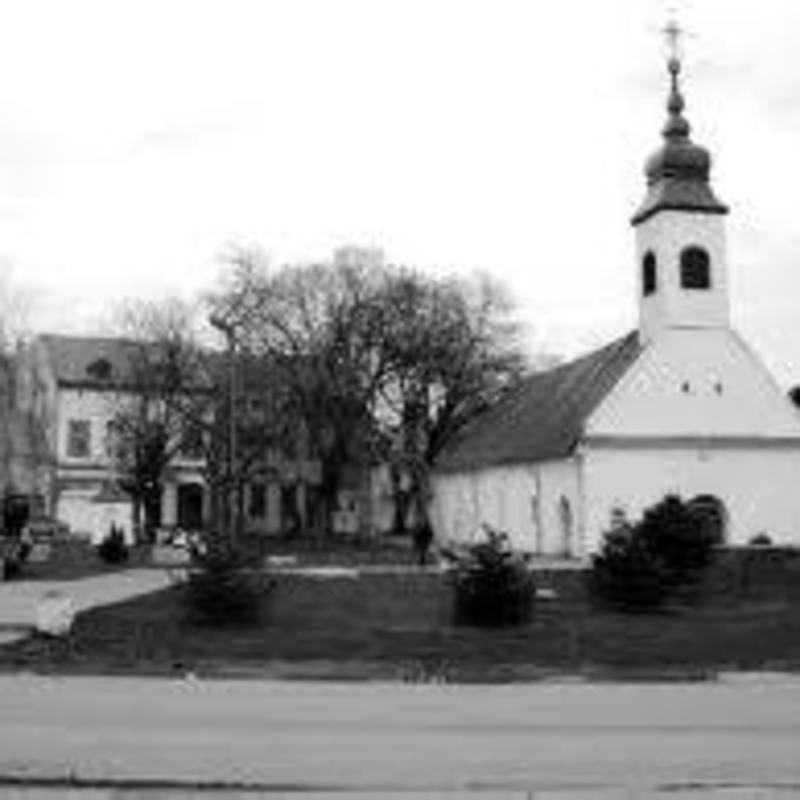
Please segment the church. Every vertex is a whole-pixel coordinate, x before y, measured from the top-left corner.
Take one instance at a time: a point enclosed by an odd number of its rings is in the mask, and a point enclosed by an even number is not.
[[[441,456],[433,476],[431,518],[439,541],[467,541],[479,536],[483,523],[508,534],[515,548],[536,554],[582,557],[598,550],[613,514],[623,513],[632,521],[669,493],[703,504],[713,511],[725,543],[743,544],[764,533],[775,543],[800,543],[800,414],[754,351],[731,326],[725,228],[728,207],[717,198],[710,183],[710,152],[692,141],[680,87],[681,62],[675,54],[668,61],[670,85],[662,144],[646,162],[646,195],[630,222],[634,230],[639,312],[638,329],[579,359],[533,375],[462,431]]]

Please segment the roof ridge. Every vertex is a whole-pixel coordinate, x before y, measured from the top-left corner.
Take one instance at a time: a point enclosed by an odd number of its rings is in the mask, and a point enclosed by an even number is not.
[[[555,367],[531,374],[489,409],[463,428],[441,455],[437,468],[450,471],[507,463],[528,462],[563,457],[569,454],[582,434],[586,420],[639,355],[641,347],[637,330],[633,330],[605,345]]]

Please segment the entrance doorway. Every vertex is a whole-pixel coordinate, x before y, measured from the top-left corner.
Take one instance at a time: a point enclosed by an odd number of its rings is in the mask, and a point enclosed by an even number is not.
[[[194,483],[180,484],[177,489],[177,526],[184,530],[198,530],[202,528],[203,518],[203,501],[204,491],[202,485]]]
[[[715,544],[720,544],[726,541],[728,516],[724,503],[714,495],[705,494],[694,497],[689,503],[689,507],[703,519],[704,530]]]

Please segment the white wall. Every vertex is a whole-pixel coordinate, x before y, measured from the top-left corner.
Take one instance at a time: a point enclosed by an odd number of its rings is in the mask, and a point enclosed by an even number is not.
[[[562,460],[546,462],[536,465],[540,482],[540,509],[541,529],[540,552],[552,555],[581,555],[583,551],[583,539],[584,499],[582,495],[582,478],[580,461],[574,457]],[[569,505],[571,520],[571,531],[566,533],[561,508],[562,498],[566,499]]]
[[[646,340],[655,336],[666,326],[679,325],[722,327],[727,326],[729,318],[728,278],[726,256],[724,215],[688,212],[663,209],[636,227],[637,280],[640,308],[640,326]],[[710,257],[711,287],[706,290],[688,290],[680,287],[680,255],[683,249],[693,245],[706,249]],[[642,297],[641,264],[646,251],[653,251],[657,264],[657,290],[651,295]]]
[[[58,425],[58,459],[64,463],[81,463],[106,464],[110,463],[106,448],[106,426],[114,417],[120,408],[123,401],[118,393],[76,389],[60,389],[59,394]],[[75,459],[68,456],[67,448],[70,420],[89,420],[91,431],[90,441],[91,453],[88,459]]]
[[[73,490],[64,490],[59,494],[56,512],[59,520],[67,524],[72,535],[82,537],[91,538],[95,523],[92,499],[98,490],[96,486],[87,491]]]
[[[728,329],[704,330],[692,329],[663,331],[646,349],[587,421],[586,435],[589,439],[600,436],[619,436],[796,437],[800,443],[800,415],[757,357],[736,333]]]
[[[90,512],[92,516],[91,543],[98,546],[108,535],[113,524],[122,531],[125,543],[131,546],[134,542],[132,516],[132,506],[130,502],[94,503]]]
[[[727,541],[743,545],[754,535],[766,531],[775,542],[800,544],[800,447],[742,448],[710,445],[706,448],[671,447],[653,448],[621,447],[587,447],[584,456],[584,481],[587,509],[586,534],[588,550],[595,550],[608,527],[610,512],[616,506],[624,508],[631,520],[638,519],[644,509],[659,501],[670,492],[688,500],[700,494],[713,494],[724,503],[728,513]]]
[[[509,465],[457,473],[435,473],[432,480],[433,496],[431,507],[431,518],[437,540],[473,541],[480,537],[484,523],[509,534],[513,547],[526,551],[561,555],[564,547],[558,503],[563,495],[568,499],[573,515],[573,552],[579,552],[582,509],[578,462],[572,458],[532,465]]]

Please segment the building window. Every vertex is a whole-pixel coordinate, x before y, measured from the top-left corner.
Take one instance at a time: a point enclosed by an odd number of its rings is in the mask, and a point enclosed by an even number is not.
[[[253,519],[263,519],[266,514],[266,485],[262,483],[252,483],[250,486],[249,499],[248,516]]]
[[[693,246],[683,250],[680,257],[681,287],[685,289],[702,290],[711,288],[710,259],[708,254],[704,249]]]
[[[642,275],[643,295],[646,296],[655,293],[657,287],[656,258],[652,251],[648,251],[645,255],[642,262]]]
[[[68,424],[67,455],[73,458],[89,458],[91,451],[90,422],[87,420],[70,420]]]
[[[110,459],[118,455],[120,443],[120,437],[121,433],[118,424],[116,420],[110,420],[106,422],[105,439],[105,450],[106,454]]]
[[[204,443],[202,431],[198,426],[188,426],[182,433],[180,447],[180,453],[183,458],[191,460],[197,460],[202,459],[204,451]]]
[[[99,381],[106,381],[110,380],[112,373],[112,365],[106,358],[100,358],[86,366],[86,373],[92,378]]]

